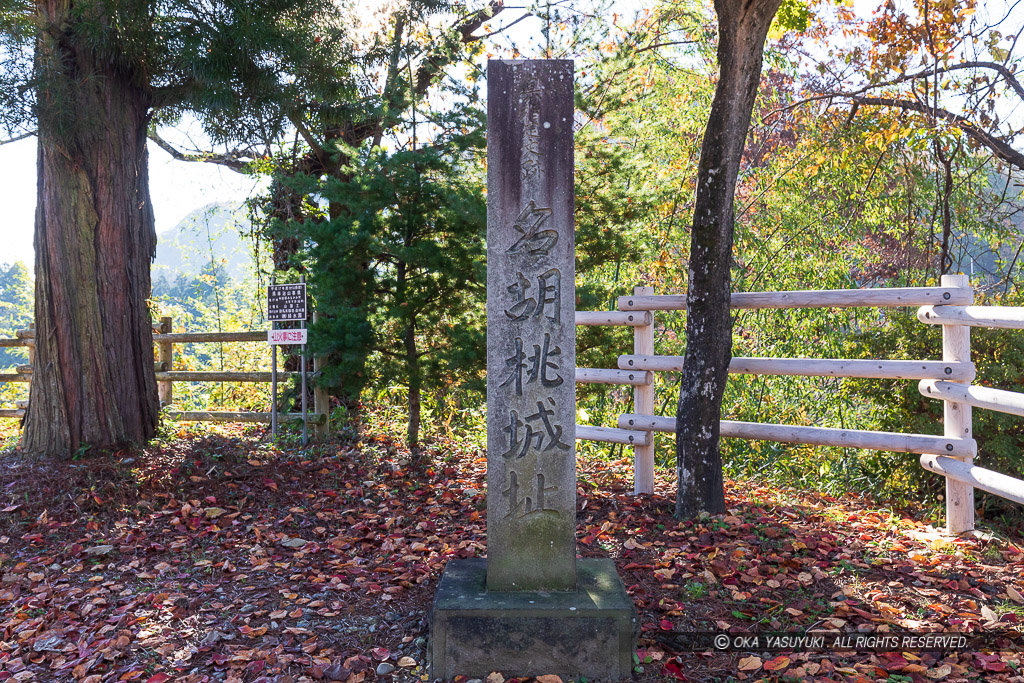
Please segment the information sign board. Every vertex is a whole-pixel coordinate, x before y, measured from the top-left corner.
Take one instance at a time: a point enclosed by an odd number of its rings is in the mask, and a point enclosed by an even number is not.
[[[283,321],[306,320],[307,316],[306,301],[306,286],[304,282],[294,284],[285,284],[269,285],[267,289],[268,321]]]
[[[285,344],[292,345],[302,345],[307,343],[307,329],[276,329],[268,331],[268,343],[272,345],[281,345]]]

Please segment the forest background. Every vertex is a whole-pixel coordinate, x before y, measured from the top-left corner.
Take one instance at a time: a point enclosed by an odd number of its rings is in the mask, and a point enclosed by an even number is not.
[[[179,159],[220,165],[255,179],[258,190],[240,211],[215,204],[189,216],[159,245],[152,300],[153,316],[172,315],[179,330],[263,329],[262,288],[272,276],[283,282],[306,274],[321,321],[312,331],[312,347],[330,361],[320,381],[332,389],[336,426],[366,425],[401,435],[412,446],[441,435],[484,445],[485,62],[487,57],[574,57],[577,65],[577,309],[613,310],[616,297],[643,283],[662,293],[685,292],[697,156],[715,81],[715,13],[706,2],[673,2],[633,13],[619,5],[549,2],[503,11],[461,33],[476,6],[416,2],[382,8],[347,38],[350,90],[325,92],[305,84],[298,116],[240,140],[229,107],[193,140],[174,132],[195,122],[174,110],[156,119],[150,138]],[[968,273],[985,302],[1021,305],[1022,167],[1014,151],[1024,94],[1018,81],[1020,12],[1014,5],[920,1],[870,6],[785,2],[772,35],[737,195],[734,291],[932,285],[945,273]],[[730,379],[723,419],[941,434],[941,404],[924,400],[911,382],[739,376]],[[940,330],[917,323],[913,310],[740,311],[736,318],[734,356],[936,359],[941,350]],[[730,440],[722,442],[726,475],[839,493],[864,492],[895,503],[939,504],[943,483],[905,455]],[[1016,333],[975,329],[972,344],[981,384],[1023,391],[1024,343]],[[1024,430],[1012,417],[978,410],[974,418],[980,465],[1018,477],[1024,472]],[[176,369],[266,369],[270,358],[264,344],[194,344],[180,347]],[[269,397],[261,385],[177,384],[175,405],[182,409],[265,409]],[[9,335],[31,322],[32,276],[24,263],[0,267],[0,335]],[[578,388],[578,423],[611,426],[631,405],[631,391],[584,385]],[[582,327],[577,341],[580,367],[610,367],[632,344],[628,331]],[[656,353],[681,355],[686,349],[684,312],[657,317]],[[377,114],[380,124],[368,134],[317,137],[332,119],[359,120],[353,112]],[[678,392],[672,373],[659,375],[657,413],[673,415]],[[672,439],[658,435],[659,464],[672,467]],[[614,456],[623,448],[583,442],[584,455]],[[4,404],[26,397],[21,385],[0,385]],[[1009,514],[999,501],[978,493],[989,515]],[[439,41],[451,43],[442,60],[424,58]],[[0,367],[26,362],[16,351],[4,351]],[[174,239],[194,266],[185,268],[173,252]],[[165,424],[170,433],[206,427]],[[18,427],[0,426],[12,446]]]

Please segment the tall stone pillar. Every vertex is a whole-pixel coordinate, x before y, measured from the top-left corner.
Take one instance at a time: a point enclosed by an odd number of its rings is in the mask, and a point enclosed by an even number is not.
[[[488,590],[530,590],[573,590],[576,582],[575,503],[575,328],[573,128],[573,63],[570,59],[539,61],[490,61],[488,72],[487,349],[488,460],[487,475]]]
[[[569,60],[493,60],[488,63],[487,390],[488,416],[487,559],[450,560],[436,592],[431,627],[431,678],[450,679],[459,674],[482,679],[495,670],[509,677],[555,674],[565,679],[620,680],[630,676],[637,624],[635,610],[610,559],[576,559],[574,195],[573,160],[573,63]]]

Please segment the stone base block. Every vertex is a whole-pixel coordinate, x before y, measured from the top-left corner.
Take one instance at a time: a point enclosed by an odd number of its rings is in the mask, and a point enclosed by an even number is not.
[[[431,679],[448,680],[462,674],[472,678],[484,678],[491,672],[501,672],[506,678],[557,674],[566,682],[584,677],[589,681],[616,681],[630,678],[638,624],[634,607],[610,559],[577,559],[577,590],[568,592],[487,592],[486,587],[486,559],[450,560],[443,574],[435,596],[430,635]]]

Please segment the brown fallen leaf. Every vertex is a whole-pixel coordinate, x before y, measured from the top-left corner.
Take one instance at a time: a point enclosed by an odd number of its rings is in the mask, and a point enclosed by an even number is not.
[[[556,675],[550,674],[546,675],[537,676],[538,683],[562,683],[562,679]]]
[[[754,656],[748,656],[740,659],[738,663],[738,669],[741,671],[754,671],[762,667],[762,661],[760,657]]]
[[[486,683],[504,683],[505,679],[501,673],[493,672],[486,677]]]
[[[1024,596],[1019,592],[1012,586],[1007,586],[1006,590],[1008,598],[1019,604],[1024,604]]]

